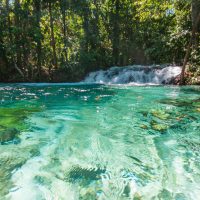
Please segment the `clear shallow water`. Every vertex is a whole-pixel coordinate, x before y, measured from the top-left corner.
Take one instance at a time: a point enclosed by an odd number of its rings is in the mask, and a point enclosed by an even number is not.
[[[132,199],[155,200],[159,199],[174,200],[195,200],[200,199],[200,87],[167,87],[159,86],[155,87],[149,86],[144,87],[122,86],[88,85],[0,85],[0,199],[29,200],[59,199],[74,200],[127,200]]]

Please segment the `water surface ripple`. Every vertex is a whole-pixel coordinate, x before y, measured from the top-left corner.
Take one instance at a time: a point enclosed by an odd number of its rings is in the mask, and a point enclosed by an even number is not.
[[[200,199],[200,87],[150,86],[139,87],[131,86],[76,84],[51,85],[45,84],[40,85],[28,84],[0,84],[0,199],[17,200],[119,200],[195,200]]]

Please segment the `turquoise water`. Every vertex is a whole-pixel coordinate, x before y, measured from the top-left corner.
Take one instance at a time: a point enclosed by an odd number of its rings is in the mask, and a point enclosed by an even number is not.
[[[1,84],[0,89],[0,199],[29,200],[126,200],[132,199],[137,200],[196,200],[200,199],[200,87],[146,86],[141,87],[112,85],[50,85],[9,85]]]

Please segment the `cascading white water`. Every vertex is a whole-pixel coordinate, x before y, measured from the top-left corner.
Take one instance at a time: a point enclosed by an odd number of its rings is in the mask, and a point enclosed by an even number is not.
[[[119,67],[113,67],[105,71],[101,70],[96,72],[92,72],[85,78],[84,82],[90,83],[115,84],[133,84],[137,85],[142,84],[168,84],[172,83],[176,76],[177,77],[181,72],[181,67],[175,66],[169,66],[165,67],[157,66],[143,66],[133,65],[135,66]]]

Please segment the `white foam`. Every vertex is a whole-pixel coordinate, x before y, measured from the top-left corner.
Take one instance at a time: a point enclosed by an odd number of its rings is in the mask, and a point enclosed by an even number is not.
[[[90,73],[85,79],[84,82],[86,83],[90,83],[111,84],[129,84],[138,86],[145,85],[153,85],[166,84],[171,83],[172,80],[181,73],[181,67],[175,66],[160,67],[148,66],[128,66],[126,67],[113,67],[105,71],[102,70],[95,72]]]

